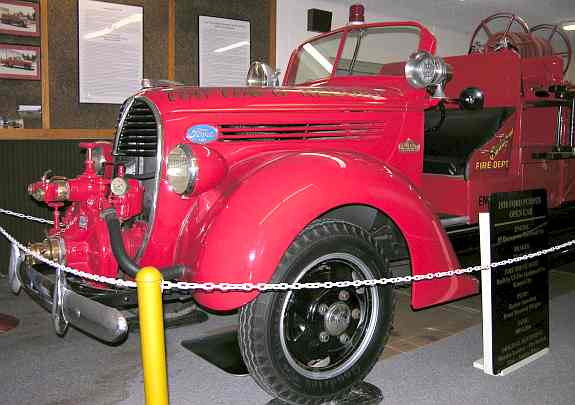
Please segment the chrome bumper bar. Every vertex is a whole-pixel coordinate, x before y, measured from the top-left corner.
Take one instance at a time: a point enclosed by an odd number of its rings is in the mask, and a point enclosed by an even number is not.
[[[125,317],[117,309],[107,306],[83,296],[68,288],[64,274],[61,270],[57,270],[55,280],[48,277],[27,264],[18,248],[13,246],[11,254],[8,281],[11,289],[16,295],[22,287],[30,295],[41,305],[52,313],[52,318],[56,332],[61,336],[65,333],[69,324],[105,342],[114,343],[122,341],[128,334],[128,325]]]

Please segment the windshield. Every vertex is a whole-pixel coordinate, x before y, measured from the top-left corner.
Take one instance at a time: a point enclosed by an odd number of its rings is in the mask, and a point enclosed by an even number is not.
[[[337,64],[335,76],[379,75],[404,76],[404,66],[410,55],[418,50],[420,39],[420,29],[414,26],[387,26],[383,27],[371,27],[350,31],[343,48],[341,57]],[[332,75],[335,61],[343,33],[340,32],[331,36],[323,37],[305,44],[300,48],[296,60],[296,69],[290,84],[298,85],[327,79]]]
[[[295,76],[295,84],[300,84],[319,80],[323,78],[329,78],[331,75],[339,47],[342,34],[342,32],[332,36],[326,37],[304,44],[298,54],[298,64]]]

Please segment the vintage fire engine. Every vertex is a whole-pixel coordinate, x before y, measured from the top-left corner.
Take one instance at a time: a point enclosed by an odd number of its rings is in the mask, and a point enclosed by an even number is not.
[[[33,68],[33,63],[30,61],[23,59],[19,57],[6,57],[8,58],[4,58],[0,59],[0,64],[7,67],[12,68],[19,68],[28,70],[32,70]]]
[[[87,153],[84,173],[75,178],[46,177],[28,187],[32,197],[55,208],[55,223],[45,240],[31,245],[32,249],[50,259],[82,271],[115,278],[133,278],[144,264],[159,267],[167,280],[226,283],[317,283],[384,278],[404,271],[394,264],[403,261],[410,275],[457,269],[460,265],[454,246],[466,248],[462,238],[477,231],[478,212],[486,209],[491,192],[546,188],[549,206],[561,223],[571,223],[568,205],[575,200],[575,157],[573,91],[562,79],[572,50],[565,37],[565,52],[541,37],[563,37],[558,28],[546,26],[531,32],[520,18],[504,12],[482,22],[473,38],[469,55],[444,58],[435,57],[436,39],[420,22],[361,23],[361,8],[353,6],[351,24],[306,42],[294,50],[281,87],[265,87],[276,79],[267,65],[253,64],[248,81],[259,86],[240,88],[202,88],[186,86],[160,86],[142,90],[123,104],[114,143],[83,143]],[[256,291],[166,292],[166,300],[193,298],[193,302],[213,312],[239,310],[239,344],[245,363],[258,384],[270,394],[295,403],[319,403],[339,397],[367,375],[385,346],[394,312],[393,286],[372,288],[312,289],[265,293]],[[120,309],[135,305],[134,291],[86,281],[58,271],[56,278],[39,270],[32,259],[13,254],[9,281],[16,292],[22,287],[52,310],[55,327],[60,334],[71,324],[105,341],[119,341],[127,334],[126,320]],[[478,293],[478,279],[467,275],[413,282],[411,304],[417,310]],[[507,29],[496,31],[490,25],[502,19]],[[57,212],[66,203],[63,218]]]
[[[0,22],[4,24],[16,26],[23,28],[27,28],[28,24],[26,19],[23,15],[19,14],[17,14],[3,13],[0,18]]]

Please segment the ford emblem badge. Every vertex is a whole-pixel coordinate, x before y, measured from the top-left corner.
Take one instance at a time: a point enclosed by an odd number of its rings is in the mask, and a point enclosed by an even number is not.
[[[206,144],[214,141],[218,139],[218,129],[212,126],[204,124],[201,124],[188,128],[186,135],[186,139],[193,143],[200,144]]]

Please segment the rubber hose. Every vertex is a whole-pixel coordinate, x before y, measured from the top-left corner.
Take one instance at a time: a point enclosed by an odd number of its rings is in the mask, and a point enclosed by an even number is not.
[[[141,268],[127,255],[122,237],[121,229],[121,225],[113,208],[109,208],[102,212],[101,217],[105,220],[108,227],[109,236],[112,249],[115,258],[123,272],[134,279]],[[163,276],[164,280],[172,280],[180,278],[185,270],[185,266],[176,265],[176,266],[160,269]]]

